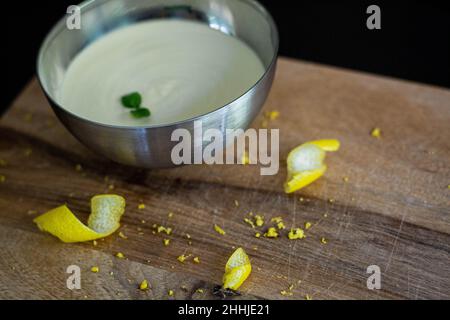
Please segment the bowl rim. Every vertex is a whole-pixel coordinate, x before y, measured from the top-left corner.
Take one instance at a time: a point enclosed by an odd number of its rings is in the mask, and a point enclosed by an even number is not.
[[[112,129],[125,130],[140,130],[155,129],[175,127],[180,127],[186,124],[191,123],[220,112],[244,97],[248,94],[266,78],[276,63],[278,58],[279,46],[280,40],[277,26],[272,16],[263,5],[256,0],[238,0],[248,4],[263,15],[267,20],[271,28],[275,41],[273,55],[271,61],[265,69],[263,74],[258,81],[242,94],[226,104],[206,113],[187,119],[171,123],[165,124],[134,126],[115,125],[107,124],[85,118],[74,113],[61,106],[52,96],[47,90],[43,84],[41,73],[41,67],[44,54],[44,50],[62,30],[61,26],[65,25],[65,17],[62,17],[52,28],[41,43],[36,60],[36,73],[38,81],[45,95],[50,101],[53,107],[55,107],[75,118],[90,125]],[[86,0],[77,5],[82,8],[100,5],[106,0]]]

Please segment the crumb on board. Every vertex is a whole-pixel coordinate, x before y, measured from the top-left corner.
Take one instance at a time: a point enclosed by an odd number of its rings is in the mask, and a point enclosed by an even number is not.
[[[375,138],[380,138],[381,136],[381,129],[377,127],[375,128],[371,131],[371,136]]]
[[[276,110],[271,110],[273,111],[269,111],[265,112],[265,118],[268,120],[273,121],[278,119],[280,115],[280,112]]]
[[[237,207],[239,207],[239,203],[238,200],[234,200],[234,205]]]
[[[165,227],[161,225],[160,226],[156,226],[157,232],[160,233],[167,233],[165,234],[170,235],[172,232],[172,228],[168,227]]]
[[[170,219],[173,218],[174,214],[173,212],[169,212],[168,214],[168,218]]]
[[[267,238],[276,238],[278,237],[278,233],[276,229],[277,228],[271,227],[270,227],[264,235]]]
[[[310,222],[305,222],[305,224],[304,225],[306,230],[310,229],[312,227],[312,223]]]
[[[187,239],[191,239],[191,235],[187,233],[185,235]]]
[[[260,215],[255,215],[255,223],[257,227],[262,227],[264,225],[265,221],[264,222],[264,217]]]
[[[349,181],[349,177],[343,177],[343,181],[346,183],[350,182]]]
[[[214,226],[214,230],[221,235],[225,235],[226,233],[221,227],[216,224]]]
[[[96,266],[92,266],[94,267],[91,267],[91,272],[96,273],[100,272],[99,271],[99,267]]]
[[[115,256],[120,259],[124,259],[125,257],[123,253],[119,252],[118,253],[117,252]]]
[[[114,184],[110,184],[108,187],[109,190],[114,190],[115,189],[115,185]]]
[[[141,203],[138,205],[138,209],[141,210],[145,209],[146,208],[145,204]]]
[[[200,258],[198,257],[194,257],[193,259],[194,263],[195,263],[199,264],[200,262]]]
[[[203,294],[204,293],[204,289],[200,288],[199,288],[195,291],[198,293]]]
[[[145,291],[148,290],[149,286],[148,285],[148,281],[145,279],[140,283],[139,288],[141,291]]]
[[[248,218],[244,218],[244,222],[245,222],[251,226],[253,228],[255,228],[255,223],[254,225],[253,221]]]
[[[281,221],[277,223],[277,226],[279,230],[284,230],[286,228],[284,224],[285,223]]]
[[[169,246],[170,243],[170,239],[163,239],[163,242],[164,246]]]
[[[98,245],[98,242],[95,240],[93,240],[93,245],[96,246]]]
[[[118,233],[119,237],[123,239],[128,239],[128,238],[122,231]]]
[[[180,255],[177,259],[180,263],[184,263],[188,258],[190,258],[191,255],[187,255],[187,256],[183,254],[184,255]]]
[[[305,300],[312,300],[312,297],[310,295],[306,294],[305,296]]]
[[[303,230],[300,228],[294,228],[292,229],[291,229],[288,235],[288,238],[291,240],[304,239],[306,237]]]
[[[261,237],[261,233],[260,232],[256,232],[255,235],[256,238],[260,238]]]
[[[168,290],[168,295],[169,297],[173,297],[174,295],[174,291],[172,290]]]
[[[328,242],[329,241],[325,238],[323,236],[320,240],[321,243],[323,244],[327,244]]]

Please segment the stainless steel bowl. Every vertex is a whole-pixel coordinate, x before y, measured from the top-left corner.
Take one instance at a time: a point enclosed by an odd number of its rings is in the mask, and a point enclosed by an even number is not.
[[[81,3],[81,30],[69,30],[66,25],[66,17],[60,20],[47,36],[42,45],[37,59],[37,75],[43,89],[55,113],[72,134],[93,151],[99,153],[112,160],[127,165],[149,168],[172,167],[171,150],[178,142],[171,142],[171,134],[176,129],[183,128],[188,130],[193,134],[195,120],[202,120],[204,131],[211,128],[220,129],[226,142],[226,129],[246,129],[255,118],[264,104],[272,84],[275,71],[279,41],[277,29],[273,20],[267,11],[258,2],[251,0],[92,0]],[[160,18],[173,19],[185,19],[199,21],[243,41],[255,51],[264,64],[266,71],[261,79],[243,95],[214,111],[192,119],[167,125],[142,127],[124,127],[107,125],[84,119],[68,111],[58,103],[58,91],[61,86],[67,68],[76,55],[92,42],[113,30],[141,21]],[[204,148],[208,143],[204,143],[196,148]]]

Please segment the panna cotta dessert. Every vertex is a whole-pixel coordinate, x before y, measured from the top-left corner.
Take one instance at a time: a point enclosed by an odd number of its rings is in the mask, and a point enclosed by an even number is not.
[[[116,30],[95,41],[76,56],[67,69],[58,97],[59,102],[65,109],[82,118],[108,125],[135,127],[157,125],[165,125],[193,118],[215,110],[229,103],[244,94],[263,76],[265,69],[260,59],[250,47],[238,39],[199,23],[179,20],[155,20],[139,23]],[[149,110],[150,112],[135,112],[136,108]]]

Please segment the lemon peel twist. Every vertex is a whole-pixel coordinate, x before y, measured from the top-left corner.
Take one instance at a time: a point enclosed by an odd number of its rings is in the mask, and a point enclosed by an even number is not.
[[[308,142],[301,145],[291,151],[288,156],[287,161],[288,176],[284,188],[286,193],[292,193],[307,186],[323,176],[327,169],[327,167],[324,163],[326,152],[331,152],[338,151],[340,147],[340,141],[333,139],[327,140],[320,140]]]
[[[246,253],[242,248],[238,248],[230,257],[227,262],[225,268],[225,273],[223,279],[223,289],[227,289],[236,290],[243,284],[250,274],[252,269],[249,257]]]
[[[53,209],[41,215],[33,220],[41,231],[48,232],[66,243],[85,242],[107,237],[116,231],[120,226],[120,220],[125,210],[125,199],[117,195],[96,195],[91,200],[91,213],[89,217],[87,226],[80,221],[71,211],[66,205]]]

